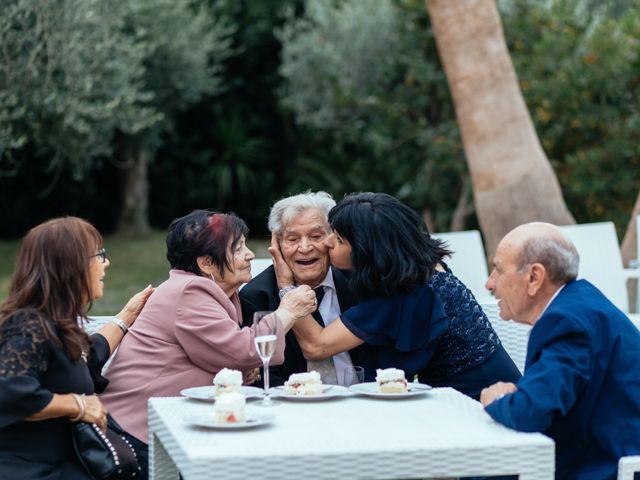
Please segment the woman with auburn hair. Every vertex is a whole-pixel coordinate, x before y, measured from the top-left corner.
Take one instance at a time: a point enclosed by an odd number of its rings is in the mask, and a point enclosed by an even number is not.
[[[296,323],[294,330],[306,358],[320,360],[367,343],[370,354],[362,361],[367,382],[374,379],[376,369],[394,367],[404,370],[409,380],[417,376],[420,381],[435,386],[450,386],[477,400],[482,389],[498,381],[517,382],[521,375],[501,344],[499,339],[472,293],[446,266],[444,258],[450,254],[443,242],[430,236],[425,224],[417,213],[392,196],[380,193],[359,193],[346,196],[329,212],[329,222],[334,232],[326,240],[332,266],[341,269],[351,269],[350,286],[360,299],[360,303],[349,309],[324,329],[309,317]],[[273,244],[279,275],[284,285],[290,274]]]
[[[131,441],[143,462],[148,458],[147,439],[147,404],[150,397],[180,395],[181,390],[190,387],[210,385],[216,373],[226,367],[244,372],[244,384],[254,383],[262,362],[255,348],[255,337],[260,335],[260,326],[243,327],[238,291],[241,285],[251,280],[251,261],[255,256],[245,243],[248,229],[244,221],[235,215],[205,210],[197,210],[172,222],[167,233],[167,257],[171,266],[168,279],[159,285],[115,355],[108,372],[110,383],[101,398],[123,428],[132,435]],[[309,314],[316,308],[314,291],[307,287],[300,287],[285,295],[277,310],[276,348],[270,363],[281,364],[284,358],[285,335],[296,320]]]
[[[18,255],[7,299],[0,307],[0,479],[91,479],[77,459],[72,443],[72,426],[74,422],[97,423],[104,431],[107,411],[95,393],[103,390],[107,382],[100,374],[101,368],[122,339],[126,331],[134,322],[153,289],[149,287],[134,296],[116,317],[116,321],[103,327],[98,333],[88,336],[78,323],[88,320],[87,313],[93,301],[102,297],[105,272],[109,265],[100,234],[91,224],[77,217],[65,217],[51,220],[33,228],[25,237]]]

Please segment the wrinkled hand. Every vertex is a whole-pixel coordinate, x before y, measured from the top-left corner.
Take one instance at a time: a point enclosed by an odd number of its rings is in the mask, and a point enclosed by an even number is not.
[[[317,309],[317,301],[315,293],[313,289],[306,285],[302,285],[287,293],[280,302],[279,310],[284,309],[291,313],[295,319],[304,317],[309,315]]]
[[[127,303],[121,312],[116,317],[120,319],[129,327],[131,327],[137,318],[152,293],[155,289],[150,285],[143,290],[135,294]]]
[[[246,371],[243,372],[243,384],[246,385],[250,385],[252,384],[261,378],[260,373],[260,368],[256,368]]]
[[[280,289],[287,286],[294,285],[295,281],[291,270],[284,260],[280,247],[277,235],[272,232],[271,244],[268,248],[268,252],[271,254],[276,276],[278,288]]]
[[[88,423],[95,423],[100,427],[102,431],[106,431],[107,425],[107,408],[102,404],[97,395],[92,395],[83,397],[85,405],[85,415],[79,420]]]
[[[515,384],[502,382],[497,382],[489,387],[485,388],[481,391],[480,397],[480,401],[484,407],[503,397],[504,395],[516,392],[517,388]]]

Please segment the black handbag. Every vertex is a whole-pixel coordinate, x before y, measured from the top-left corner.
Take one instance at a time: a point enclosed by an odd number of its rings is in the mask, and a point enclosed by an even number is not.
[[[136,452],[124,434],[123,430],[109,414],[107,420],[107,432],[103,432],[97,425],[81,422],[74,425],[72,433],[74,447],[79,460],[91,477],[96,480],[129,480],[138,478],[141,470],[138,464]]]

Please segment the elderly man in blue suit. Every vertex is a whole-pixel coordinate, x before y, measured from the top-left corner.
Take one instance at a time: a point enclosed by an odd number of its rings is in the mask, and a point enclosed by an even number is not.
[[[499,301],[500,317],[532,325],[524,373],[518,384],[497,383],[483,390],[480,398],[487,412],[497,421],[513,429],[530,432],[541,432],[553,438],[556,444],[556,479],[606,480],[616,478],[618,459],[623,456],[640,454],[640,334],[632,322],[587,280],[576,280],[579,257],[573,244],[553,224],[531,223],[519,227],[507,234],[497,247],[493,269],[486,286]]]

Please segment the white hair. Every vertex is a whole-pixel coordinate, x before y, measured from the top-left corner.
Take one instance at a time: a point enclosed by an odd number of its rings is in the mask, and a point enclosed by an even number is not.
[[[524,241],[520,252],[518,264],[518,270],[521,271],[528,265],[537,262],[543,264],[548,273],[550,280],[555,284],[563,284],[576,279],[579,267],[579,255],[573,243],[562,235],[561,237],[533,237]]]
[[[278,234],[282,234],[286,226],[299,214],[309,209],[317,209],[324,213],[326,220],[328,217],[328,212],[337,204],[329,193],[323,191],[315,192],[307,191],[300,194],[284,198],[275,203],[271,209],[268,220],[268,227],[270,232]]]

